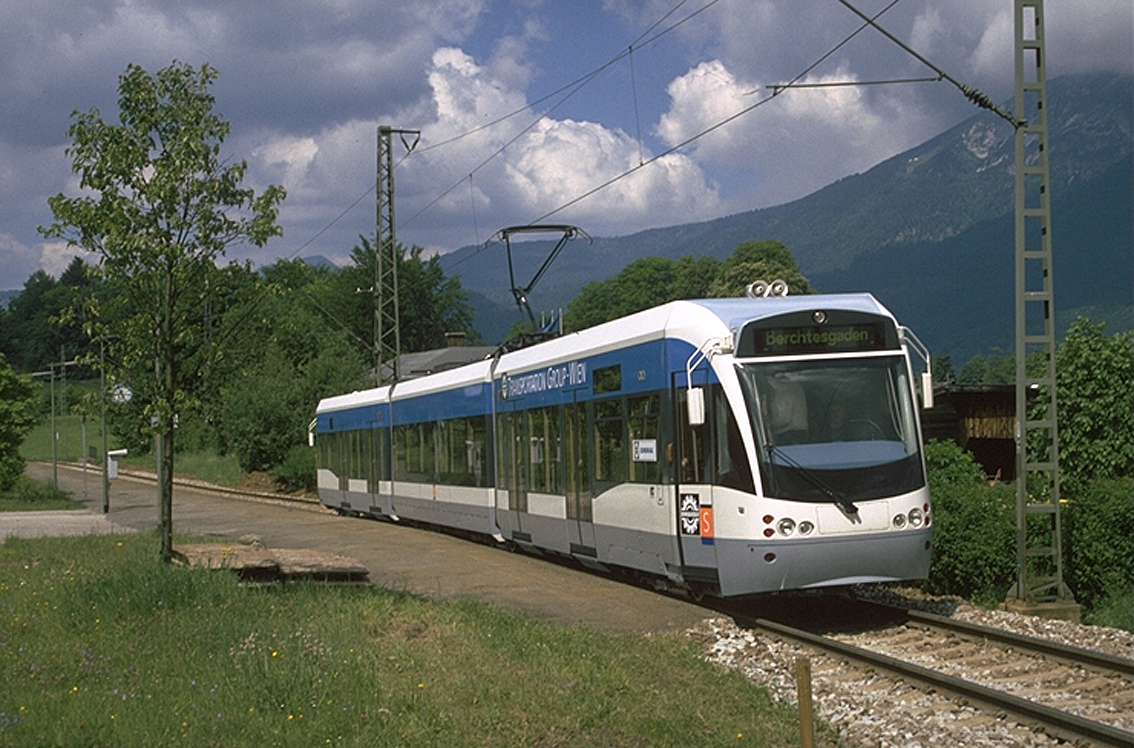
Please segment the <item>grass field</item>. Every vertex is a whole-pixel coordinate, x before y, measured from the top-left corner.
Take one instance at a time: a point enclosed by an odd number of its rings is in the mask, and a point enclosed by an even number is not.
[[[20,477],[12,488],[6,491],[0,491],[0,512],[50,510],[72,510],[83,509],[86,505],[72,498],[71,494],[54,488],[50,483],[39,482],[24,475]]]
[[[175,474],[234,488],[242,483],[242,472],[235,455],[220,456],[212,453],[178,453],[175,457]],[[56,459],[62,462],[80,463],[83,453],[83,419],[77,415],[57,416],[55,422],[57,438],[55,443]],[[19,451],[25,460],[50,462],[52,458],[52,432],[50,419],[45,419],[28,434]],[[88,464],[101,466],[101,420],[96,416],[87,418],[85,423]],[[152,472],[156,471],[155,458],[152,453],[147,455],[127,455],[121,462],[122,467],[132,467]],[[112,450],[120,447],[111,436],[108,440],[108,448]]]
[[[83,452],[83,419],[77,415],[57,415],[55,421],[57,437],[55,443],[57,459],[62,462],[80,463]],[[28,460],[50,461],[52,457],[51,418],[46,417],[27,436],[20,449],[21,455]],[[101,420],[96,417],[88,417],[85,424],[88,460],[90,464],[101,464],[99,456],[101,452]],[[109,449],[115,449],[116,445],[112,438],[109,443]]]
[[[474,601],[438,602],[371,587],[333,587],[305,584],[246,588],[227,572],[194,570],[161,564],[155,557],[156,536],[139,535],[5,541],[0,553],[0,745],[42,745],[505,746],[786,746],[799,744],[798,716],[735,673],[705,663],[682,635],[619,635],[528,620]]]

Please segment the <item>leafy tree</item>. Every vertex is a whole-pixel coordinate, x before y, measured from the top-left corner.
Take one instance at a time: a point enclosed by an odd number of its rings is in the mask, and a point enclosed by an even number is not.
[[[932,362],[932,373],[934,382],[942,384],[957,382],[957,376],[954,371],[951,357],[948,353],[933,357]]]
[[[1056,351],[1056,376],[1061,478],[1067,495],[1073,496],[1093,480],[1134,476],[1134,336],[1129,332],[1106,336],[1105,323],[1079,318],[1071,327]]]
[[[397,271],[398,283],[400,336],[402,352],[417,352],[445,346],[446,332],[471,332],[473,312],[458,278],[446,278],[438,256],[423,260],[423,248],[415,246],[408,249],[399,246]],[[373,287],[377,260],[373,240],[361,235],[351,254],[352,264],[338,272],[330,298],[320,298],[319,302],[335,320],[348,320],[350,334],[358,341],[373,341],[373,295],[364,291]],[[371,343],[367,342],[367,352],[372,356]]]
[[[579,330],[681,298],[703,298],[708,289],[708,282],[716,273],[719,262],[712,258],[695,259],[687,256],[677,261],[659,257],[643,258],[631,262],[618,274],[610,279],[588,283],[568,307],[564,321],[566,329]]]
[[[259,246],[281,231],[275,223],[285,190],[270,185],[260,195],[240,186],[248,165],[221,157],[221,146],[231,126],[213,112],[214,98],[208,90],[218,73],[206,63],[198,69],[176,62],[152,76],[138,65],[129,65],[118,82],[120,124],[105,123],[98,109],[73,114],[67,151],[85,194],[74,198],[60,194],[48,199],[55,221],[41,232],[98,254],[99,268],[119,295],[103,301],[92,314],[91,332],[111,342],[113,358],[133,373],[134,390],[148,398],[147,413],[156,419],[162,456],[159,484],[163,559],[170,560],[174,416],[191,403],[196,379],[207,353],[199,325],[219,274],[215,262],[231,243],[247,240]]]
[[[981,384],[992,385],[1009,385],[1015,383],[1015,359],[1013,355],[990,355],[987,359],[980,354],[976,354],[963,366],[957,380],[958,384],[973,385]]]
[[[789,249],[779,241],[764,240],[741,243],[724,263],[709,288],[709,296],[717,298],[744,296],[748,285],[757,280],[768,282],[783,280],[787,283],[791,294],[796,295],[816,293],[805,276],[801,273],[797,262]]]
[[[934,546],[929,575],[924,587],[931,593],[960,595],[985,605],[1000,601],[1015,577],[1015,501],[1012,489],[1004,484],[988,485],[981,478],[980,466],[970,454],[954,442],[931,440],[925,450],[929,486],[933,504]]]
[[[981,354],[975,354],[962,367],[957,379],[958,383],[964,385],[985,384],[988,372],[988,362]]]
[[[31,371],[46,365],[50,361],[57,360],[59,350],[53,338],[54,333],[49,324],[51,313],[48,307],[47,298],[57,285],[55,279],[43,270],[38,270],[27,279],[20,295],[11,301],[9,308],[0,314],[0,349],[17,369]]]
[[[15,369],[25,371],[44,369],[52,362],[82,356],[89,346],[89,342],[73,314],[94,286],[89,269],[81,259],[75,258],[57,281],[43,270],[36,271],[26,282],[22,293],[11,302],[10,308],[0,314],[0,351],[4,352]]]
[[[786,280],[792,294],[809,294],[814,292],[788,248],[778,241],[753,241],[740,244],[724,263],[711,257],[684,256],[675,261],[657,257],[639,259],[629,264],[614,277],[588,283],[570,304],[565,317],[565,327],[570,330],[578,330],[675,300],[720,297],[744,296],[746,287],[755,280]]]
[[[225,427],[219,435],[221,449],[234,453],[245,471],[267,471],[283,462],[292,446],[304,444],[306,426],[320,398],[356,389],[363,384],[368,359],[346,331],[331,328],[311,297],[310,289],[324,280],[328,272],[299,266],[306,263],[280,262],[266,269],[255,297],[229,311],[227,324],[239,327],[229,353],[217,368],[217,376],[222,382],[217,395],[218,419]]]
[[[19,448],[24,438],[38,420],[35,414],[35,392],[29,377],[17,375],[1,352],[0,354],[0,491],[10,489],[23,472],[24,461],[19,453]]]

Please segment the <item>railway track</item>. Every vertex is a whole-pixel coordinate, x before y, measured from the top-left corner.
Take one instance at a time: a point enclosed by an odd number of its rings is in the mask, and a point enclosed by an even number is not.
[[[1134,661],[1010,632],[915,611],[868,611],[866,618],[889,617],[882,628],[827,634],[763,618],[742,621],[757,638],[772,637],[794,643],[819,656],[815,669],[815,693],[822,696],[829,684],[854,683],[854,688],[888,696],[884,701],[893,711],[904,708],[899,702],[926,717],[939,707],[927,707],[927,699],[907,693],[911,683],[924,694],[952,699],[958,722],[989,724],[998,732],[1042,733],[1077,745],[1134,746]],[[855,601],[854,606],[864,606],[855,617],[874,605]]]
[[[242,500],[268,502],[277,502],[288,505],[305,506],[321,509],[322,505],[317,497],[252,491],[240,488],[233,488],[205,482],[174,477],[173,485],[191,488]],[[119,471],[120,476],[144,482],[157,484],[156,475],[152,473],[134,470],[123,469]]]

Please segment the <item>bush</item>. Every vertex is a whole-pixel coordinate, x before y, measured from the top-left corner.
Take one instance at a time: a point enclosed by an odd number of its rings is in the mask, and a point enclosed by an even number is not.
[[[282,489],[288,491],[304,491],[315,492],[317,483],[316,478],[316,461],[314,449],[304,445],[295,445],[287,453],[282,462],[271,471],[271,476],[275,484]]]
[[[16,479],[11,487],[5,490],[0,490],[0,511],[69,510],[83,508],[84,504],[73,499],[70,494],[55,487],[51,483],[32,479],[23,473]]]
[[[1012,488],[1002,485],[988,486],[980,477],[980,466],[971,455],[953,442],[932,441],[925,447],[934,521],[934,550],[926,590],[933,594],[957,595],[986,606],[1000,601],[1016,578],[1015,496]]]
[[[926,460],[934,517],[934,551],[926,590],[931,593],[957,595],[979,604],[992,604],[1001,601],[1016,579],[1016,499],[1014,486],[1000,485],[988,486],[980,477],[980,466],[971,455],[953,442],[932,441],[926,445]],[[1065,582],[1089,616],[1095,611],[1109,621],[1116,616],[1106,611],[1119,608],[1134,595],[1134,478],[1095,479],[1063,507],[1061,515]]]
[[[925,452],[928,476],[931,490],[948,485],[970,485],[984,482],[981,476],[981,467],[972,454],[952,441],[931,440],[926,446]]]
[[[0,352],[0,489],[10,489],[24,471],[24,461],[19,452],[19,447],[27,434],[36,423],[34,390],[28,377],[18,375],[11,367],[4,356]]]
[[[1078,602],[1088,609],[1101,605],[1108,597],[1134,589],[1134,477],[1117,479],[1101,479],[1091,482],[1084,491],[1066,504],[1062,514],[1063,528],[1065,580]]]

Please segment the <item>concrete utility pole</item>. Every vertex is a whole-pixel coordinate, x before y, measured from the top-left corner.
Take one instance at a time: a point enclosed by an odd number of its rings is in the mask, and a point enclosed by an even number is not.
[[[394,174],[392,158],[392,135],[397,132],[409,154],[415,148],[420,138],[420,131],[396,129],[380,125],[377,132],[377,173],[376,196],[377,202],[375,279],[373,289],[375,302],[374,315],[375,384],[380,386],[388,381],[397,381],[400,377],[398,361],[400,354],[400,324],[398,308],[398,288],[397,275],[398,255],[396,245],[394,203]],[[390,369],[389,375],[384,370],[388,361]],[[406,137],[413,136],[412,144]]]
[[[1055,617],[1078,619],[1079,609],[1064,583],[1061,550],[1059,454],[1057,425],[1052,244],[1043,0],[1015,0],[1015,107],[1017,120],[1022,122],[1015,134],[1015,327],[1016,426],[1017,582],[1007,601],[1008,607]],[[1033,359],[1030,374],[1027,360]]]

